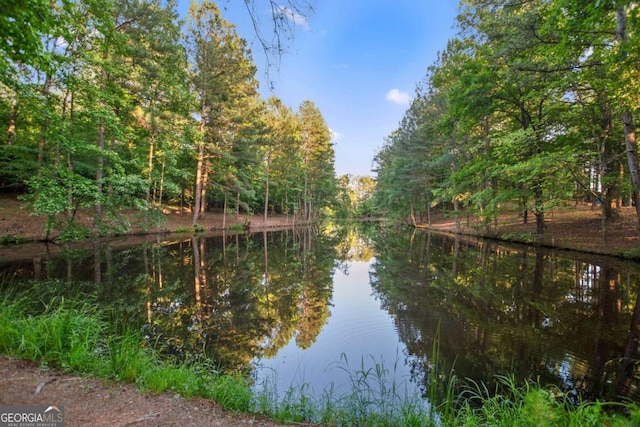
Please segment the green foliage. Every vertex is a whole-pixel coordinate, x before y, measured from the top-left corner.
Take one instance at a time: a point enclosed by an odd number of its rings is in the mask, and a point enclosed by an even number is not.
[[[224,407],[231,410],[248,412],[250,409],[250,403],[252,398],[252,394],[247,379],[241,377],[236,375],[226,375],[218,378],[212,383],[207,391],[207,396],[218,402]]]
[[[26,0],[22,2],[8,2],[2,5],[0,16],[0,33],[2,37],[0,44],[0,81],[9,80],[11,75],[10,71],[14,63],[25,62],[31,65],[47,66],[47,56],[43,53],[41,38],[48,32],[52,22],[53,16],[50,3],[44,0]]]
[[[135,225],[146,231],[163,228],[167,222],[167,216],[159,209],[149,209],[143,210],[141,209],[136,220]]]
[[[623,182],[638,170],[637,159],[625,160],[624,133],[619,113],[637,105],[629,95],[637,89],[638,70],[626,61],[637,57],[638,33],[628,29],[638,21],[635,6],[623,2],[615,7],[587,7],[573,0],[508,4],[502,1],[473,1],[461,2],[458,18],[458,36],[450,41],[417,87],[417,94],[397,129],[388,136],[385,144],[374,159],[378,175],[374,200],[377,208],[389,218],[404,220],[424,219],[432,207],[440,207],[442,211],[463,211],[478,216],[489,232],[505,207],[516,205],[536,216],[538,234],[544,231],[545,213],[559,203],[587,198],[603,200],[604,215],[615,209],[614,201],[635,191]],[[596,27],[599,35],[588,35]]]
[[[27,239],[23,236],[17,236],[10,234],[6,234],[8,235],[4,235],[0,236],[0,245],[3,245],[18,244],[26,242]]]
[[[537,239],[530,233],[523,232],[521,233],[503,233],[500,238],[509,241],[523,243],[534,243]]]
[[[626,405],[620,404],[587,403],[572,407],[570,403],[566,402],[566,396],[553,389],[544,389],[534,383],[527,382],[519,387],[511,377],[498,377],[498,389],[494,395],[488,395],[486,388],[480,387],[476,384],[472,384],[464,398],[460,403],[453,425],[460,426],[483,426],[487,425],[496,426],[599,426],[603,425],[624,426],[632,426],[637,418],[639,408],[633,404]],[[610,413],[608,409],[616,408],[625,410]]]
[[[80,224],[75,223],[71,222],[59,235],[58,240],[65,242],[78,241],[88,239],[94,236],[92,230]]]
[[[193,235],[205,232],[206,231],[206,227],[200,224],[197,224],[197,223],[190,227],[190,231]]]
[[[206,181],[208,198],[200,204],[221,204],[235,199],[235,210],[258,211],[273,209],[288,214],[313,206],[316,213],[333,198],[333,152],[328,142],[328,129],[316,111],[313,127],[314,144],[323,145],[321,156],[303,162],[299,117],[288,109],[290,121],[271,122],[264,101],[259,99],[254,66],[247,42],[237,35],[233,25],[225,21],[214,2],[206,2],[192,7],[186,25],[179,21],[175,2],[93,1],[63,2],[54,6],[38,0],[2,6],[0,32],[4,37],[0,45],[0,127],[10,130],[0,141],[0,186],[26,192],[34,214],[47,216],[46,234],[67,233],[72,240],[79,237],[70,226],[81,207],[93,217],[95,232],[106,235],[123,232],[115,215],[125,209],[152,211],[167,203],[194,204],[206,189],[192,190]],[[265,197],[264,151],[276,139],[280,147],[269,172],[273,179],[271,196]],[[302,197],[301,175],[307,174],[315,189]],[[147,230],[158,225],[152,218],[141,226]],[[200,114],[201,124],[193,119]]]
[[[185,234],[190,232],[190,227],[182,226],[180,226],[176,228],[176,233]]]
[[[640,259],[640,248],[633,248],[635,249],[626,250],[622,252],[622,256],[625,258],[632,259]]]

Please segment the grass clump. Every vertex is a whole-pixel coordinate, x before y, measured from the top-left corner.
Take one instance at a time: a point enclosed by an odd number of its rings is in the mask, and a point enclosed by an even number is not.
[[[195,234],[203,233],[206,231],[206,227],[204,225],[196,223],[191,226],[189,230],[192,235],[197,235]]]
[[[640,260],[640,248],[636,248],[627,250],[621,252],[622,257],[626,258],[627,259]]]
[[[512,232],[510,233],[505,233],[500,236],[501,239],[507,241],[511,242],[524,243],[535,243],[536,237],[532,233],[526,232]]]
[[[445,420],[444,425],[473,427],[478,426],[545,426],[554,427],[610,426],[627,427],[640,425],[640,407],[634,404],[586,402],[576,405],[570,402],[565,394],[556,389],[543,387],[536,383],[528,382],[518,386],[512,377],[497,376],[497,390],[490,396],[487,389],[472,381],[467,382],[467,391],[458,395],[456,408],[451,417]]]
[[[198,396],[213,399],[226,409],[249,412],[251,393],[247,379],[238,376],[221,374],[204,362],[195,362],[188,364],[179,364],[149,347],[140,332],[127,327],[115,327],[106,320],[106,314],[98,309],[97,305],[85,302],[77,303],[61,297],[52,298],[45,306],[36,309],[40,304],[31,299],[12,299],[10,291],[0,303],[0,354],[41,362],[44,365],[58,368],[66,372],[82,373],[137,384],[141,389],[156,393],[170,391],[178,393],[185,397]]]
[[[17,235],[9,234],[5,235],[0,236],[0,245],[8,245],[19,244],[27,242],[28,240],[26,237]]]
[[[241,231],[245,230],[246,226],[245,224],[239,223],[233,223],[228,226],[228,230],[231,231]]]
[[[411,427],[416,426],[433,426],[438,425],[430,413],[419,391],[408,383],[408,379],[398,378],[397,369],[398,357],[391,368],[387,367],[384,360],[377,361],[371,356],[362,358],[358,366],[351,366],[346,354],[342,354],[341,359],[327,368],[343,371],[348,379],[347,384],[342,386],[331,385],[318,395],[309,384],[291,386],[281,398],[275,390],[275,382],[267,379],[260,390],[256,392],[254,401],[258,412],[263,413],[281,423],[301,423],[308,422],[331,426]]]

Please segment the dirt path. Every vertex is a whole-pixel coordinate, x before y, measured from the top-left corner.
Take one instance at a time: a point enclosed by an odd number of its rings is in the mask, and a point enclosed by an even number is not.
[[[26,203],[18,200],[16,196],[0,194],[0,236],[12,236],[25,240],[41,240],[45,238],[45,217],[32,215],[28,212]],[[263,215],[224,215],[220,213],[207,212],[197,223],[207,231],[218,230],[236,225],[255,231],[289,226],[293,218],[279,215],[270,215],[265,223]],[[166,232],[173,232],[181,230],[188,230],[192,224],[192,219],[189,212],[180,213],[178,209],[172,208],[162,209],[166,216],[166,222],[159,226],[155,227],[144,228],[140,223],[140,215],[135,212],[129,212],[126,217],[130,225],[130,234]],[[75,222],[91,228],[93,221],[89,212],[81,210],[76,214]],[[49,236],[53,238],[58,235],[55,231]]]
[[[134,385],[118,384],[105,380],[66,375],[50,370],[43,370],[35,363],[4,358],[0,356],[0,405],[41,405],[62,406],[64,410],[64,427],[88,426],[99,427],[133,426],[138,427],[157,426],[204,427],[250,426],[257,427],[277,427],[279,424],[249,415],[226,412],[209,400],[199,398],[187,399],[167,393],[156,395],[141,393]]]

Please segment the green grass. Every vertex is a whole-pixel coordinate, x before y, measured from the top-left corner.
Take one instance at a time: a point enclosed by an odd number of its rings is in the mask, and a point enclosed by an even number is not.
[[[344,353],[339,360],[326,369],[336,369],[345,373],[348,379],[347,384],[339,386],[334,384],[318,393],[307,383],[297,386],[291,386],[283,396],[279,396],[273,385],[276,381],[268,378],[262,386],[255,394],[256,411],[265,414],[281,423],[296,423],[311,422],[331,426],[429,426],[433,425],[427,406],[421,397],[408,382],[408,378],[399,378],[397,372],[399,356],[391,367],[386,366],[384,360],[376,360],[370,356],[361,359],[357,365],[353,366]]]
[[[210,362],[201,361],[178,364],[175,360],[163,356],[145,341],[140,331],[134,330],[122,323],[115,325],[107,321],[108,315],[85,295],[75,295],[76,300],[60,297],[50,298],[46,304],[34,298],[18,298],[12,291],[6,292],[0,302],[0,354],[32,360],[66,371],[133,383],[143,390],[155,393],[170,391],[187,397],[198,396],[214,400],[228,410],[266,415],[281,423],[321,423],[328,426],[374,426],[378,427],[411,426],[627,426],[640,425],[640,409],[636,404],[586,403],[576,406],[569,404],[561,392],[528,382],[519,386],[511,377],[498,377],[498,388],[491,393],[481,384],[456,379],[453,374],[443,375],[438,370],[438,339],[433,349],[428,395],[432,405],[426,405],[419,394],[410,389],[406,381],[396,376],[398,358],[390,368],[384,362],[365,358],[353,367],[345,356],[329,368],[343,370],[350,380],[346,386],[327,388],[317,395],[309,384],[290,388],[284,396],[278,396],[274,384],[268,382],[256,391],[247,377],[220,373]]]
[[[452,418],[446,420],[445,425],[466,426],[533,426],[567,427],[576,426],[640,426],[640,408],[634,404],[587,402],[575,406],[557,389],[545,388],[534,382],[528,382],[518,386],[512,377],[498,376],[496,393],[490,395],[484,386],[471,382],[465,382],[466,392],[457,398],[457,408]]]
[[[621,252],[622,257],[629,259],[638,260],[640,260],[640,248],[633,248],[635,249],[626,250]]]
[[[5,235],[0,236],[0,245],[10,245],[24,243],[28,241],[27,237],[17,235],[9,234]]]
[[[499,237],[506,241],[521,243],[535,243],[536,237],[532,233],[528,232],[513,232],[511,233],[504,233]]]
[[[137,384],[141,389],[155,393],[173,391],[186,397],[199,396],[213,399],[226,409],[237,411],[249,411],[250,389],[247,379],[232,375],[223,375],[204,363],[178,364],[149,347],[139,332],[123,326],[117,328],[107,322],[105,313],[98,310],[93,303],[77,303],[61,297],[52,299],[40,310],[35,310],[36,314],[31,314],[39,303],[25,299],[12,300],[10,291],[0,303],[0,354],[36,361],[48,366],[58,368],[65,372],[82,373]]]
[[[235,224],[231,224],[228,226],[228,230],[233,231],[243,231],[246,227],[246,225],[241,223],[233,223]]]

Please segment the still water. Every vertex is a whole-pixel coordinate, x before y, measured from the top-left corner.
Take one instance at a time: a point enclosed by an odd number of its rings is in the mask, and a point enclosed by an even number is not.
[[[631,399],[640,402],[638,361],[640,264],[616,259],[444,236],[411,230],[385,228],[372,225],[340,225],[319,230],[305,229],[230,235],[157,237],[134,244],[129,240],[96,241],[88,245],[0,247],[0,275],[17,279],[21,289],[37,287],[42,296],[90,294],[119,317],[141,329],[151,345],[184,361],[206,358],[227,371],[250,372],[258,387],[273,387],[281,397],[289,388],[304,386],[318,396],[328,389],[335,395],[346,393],[358,376],[371,375],[381,387],[397,386],[401,393],[426,396],[430,375],[444,383],[451,374],[493,385],[497,375],[512,375],[518,380],[537,379],[543,384],[553,384],[583,399]],[[432,354],[439,348],[437,364]]]

